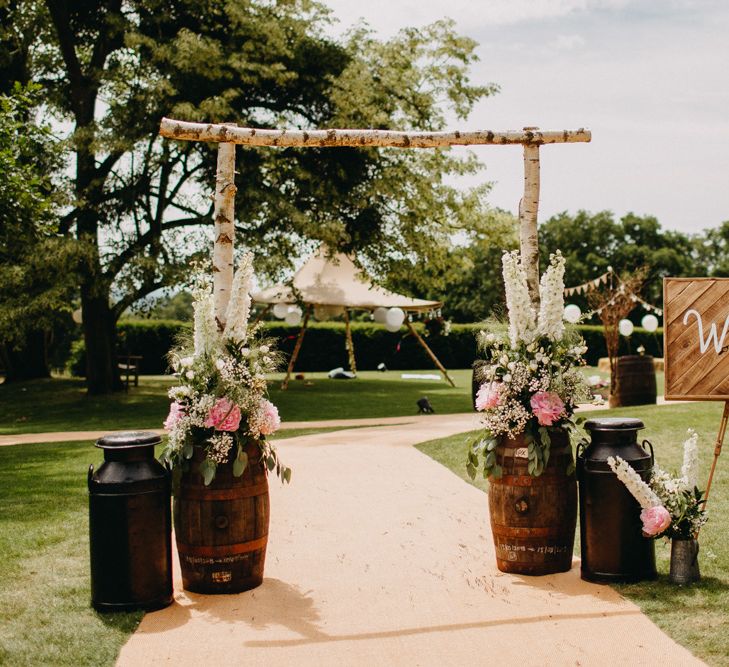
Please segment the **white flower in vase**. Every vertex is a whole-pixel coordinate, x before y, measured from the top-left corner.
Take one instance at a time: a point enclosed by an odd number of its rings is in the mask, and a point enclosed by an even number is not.
[[[550,256],[550,265],[542,276],[540,283],[540,309],[538,317],[538,333],[555,341],[561,340],[565,330],[563,318],[564,308],[564,279],[565,261],[562,254],[558,251]]]
[[[522,267],[518,250],[504,253],[502,257],[503,274],[505,287],[506,300],[509,317],[509,335],[512,348],[516,348],[519,342],[530,344],[534,339],[536,327],[535,316],[528,289],[526,274]]]

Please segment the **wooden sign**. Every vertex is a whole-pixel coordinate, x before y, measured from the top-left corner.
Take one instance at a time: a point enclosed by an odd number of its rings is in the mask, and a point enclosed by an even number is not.
[[[671,400],[706,400],[729,401],[729,278],[720,279],[706,278],[664,278],[664,343],[665,365],[665,398]]]

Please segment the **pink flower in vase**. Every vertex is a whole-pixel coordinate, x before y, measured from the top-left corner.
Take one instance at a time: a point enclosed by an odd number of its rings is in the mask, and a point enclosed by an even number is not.
[[[280,426],[281,422],[277,407],[269,401],[265,399],[261,401],[259,408],[260,410],[260,435],[269,435],[277,431]]]
[[[550,426],[564,414],[564,404],[559,396],[553,392],[540,391],[534,394],[530,399],[530,403],[533,413],[538,418],[538,423],[542,426]]]
[[[241,412],[239,407],[227,398],[220,398],[210,410],[207,419],[204,423],[205,426],[214,428],[219,431],[224,431],[233,432],[239,429],[241,418]]]
[[[665,507],[658,505],[641,511],[640,517],[643,524],[643,531],[646,536],[652,537],[662,534],[670,525],[672,520],[670,514]]]
[[[489,382],[481,385],[476,395],[475,406],[478,411],[488,410],[498,406],[501,402],[500,389],[500,383]]]
[[[163,425],[165,429],[170,430],[176,425],[185,414],[184,407],[177,401],[173,401],[175,402],[171,403],[169,413]]]

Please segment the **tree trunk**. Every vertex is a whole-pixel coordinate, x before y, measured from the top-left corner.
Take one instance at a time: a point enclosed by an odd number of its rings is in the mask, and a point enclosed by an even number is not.
[[[50,377],[50,373],[47,356],[47,335],[45,331],[36,330],[29,333],[26,338],[25,345],[20,349],[14,349],[9,346],[3,346],[2,353],[2,359],[5,366],[6,376],[5,383]]]
[[[91,296],[82,293],[83,328],[86,351],[86,377],[88,393],[94,395],[106,394],[125,389],[119,373],[116,347],[116,319],[108,305],[108,299],[105,295]]]

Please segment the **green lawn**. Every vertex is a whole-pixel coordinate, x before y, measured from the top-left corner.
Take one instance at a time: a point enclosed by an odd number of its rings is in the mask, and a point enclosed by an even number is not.
[[[132,387],[129,392],[100,397],[87,397],[82,379],[58,378],[6,385],[0,385],[0,434],[13,434],[64,431],[160,428],[168,410],[167,389],[176,381],[170,376],[141,376],[139,387]],[[416,400],[427,395],[436,411],[443,413],[464,412],[470,410],[471,370],[455,370],[450,372],[457,385],[455,389],[442,380],[401,380],[399,371],[381,372],[361,372],[356,380],[329,380],[324,373],[306,373],[306,382],[292,380],[287,391],[280,391],[281,375],[273,376],[270,385],[271,399],[278,407],[284,421],[308,421],[325,419],[405,416],[417,413]],[[411,371],[415,373],[431,373],[431,371]]]
[[[670,545],[663,541],[657,542],[656,549],[659,577],[658,581],[616,586],[618,591],[636,603],[663,630],[709,664],[729,666],[729,539],[723,519],[729,511],[729,460],[720,460],[714,480],[708,507],[710,519],[702,531],[700,560],[702,579],[700,583],[684,587],[672,585],[668,580]],[[716,403],[688,403],[668,406],[646,406],[591,413],[596,417],[615,416],[633,416],[643,420],[647,428],[640,434],[654,443],[657,462],[666,470],[679,470],[682,462],[682,447],[687,427],[694,427],[700,434],[702,479],[706,480],[713,455],[713,443],[717,433],[723,405]],[[465,471],[466,452],[469,444],[477,434],[473,432],[421,444],[418,449],[444,465],[467,482],[486,490],[487,482],[481,478],[472,483]]]
[[[3,631],[0,646],[0,664],[16,666],[57,665],[113,665],[120,648],[142,618],[142,613],[97,614],[90,607],[86,471],[90,463],[99,463],[101,452],[85,442],[0,447],[0,625]]]

